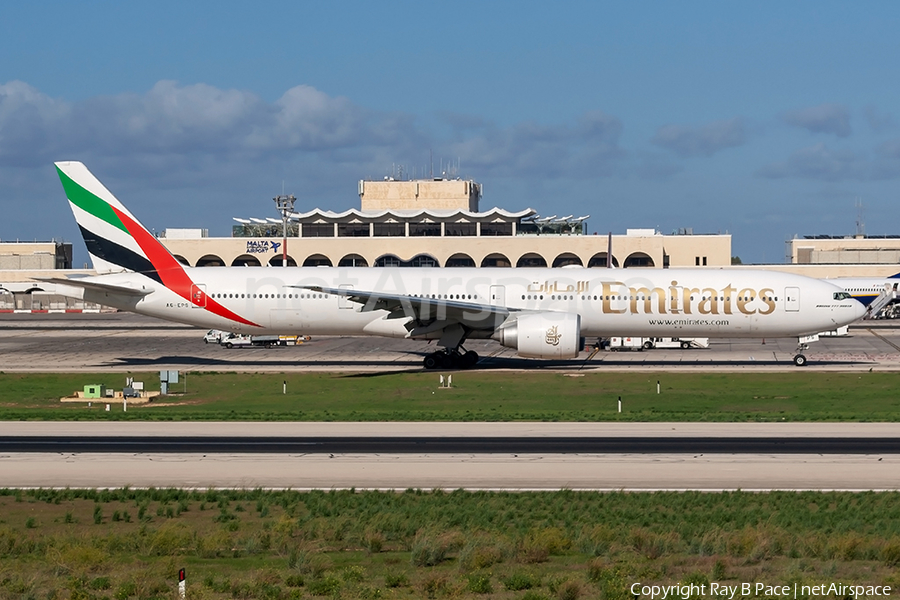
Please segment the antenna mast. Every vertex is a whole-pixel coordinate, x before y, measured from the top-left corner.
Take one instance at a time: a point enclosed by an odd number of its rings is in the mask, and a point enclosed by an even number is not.
[[[857,210],[856,227],[856,236],[861,238],[865,236],[865,226],[863,218],[863,203],[861,198],[857,197],[855,200],[855,206]]]

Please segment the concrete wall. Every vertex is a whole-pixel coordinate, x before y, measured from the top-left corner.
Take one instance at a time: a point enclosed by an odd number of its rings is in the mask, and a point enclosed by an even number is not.
[[[788,241],[788,247],[791,263],[796,264],[900,264],[900,239],[890,238],[841,238],[839,239],[793,239]]]
[[[477,212],[478,208],[480,186],[475,182],[467,180],[437,180],[389,181],[359,181],[361,211],[375,211],[391,209],[402,210],[437,209],[441,210],[460,209]]]
[[[443,267],[451,256],[462,255],[470,257],[478,267],[488,255],[499,254],[507,258],[513,267],[526,254],[535,254],[543,258],[548,266],[552,266],[556,258],[564,254],[575,254],[584,266],[588,266],[592,258],[606,255],[608,244],[606,236],[565,235],[521,236],[449,237],[406,237],[288,238],[288,255],[300,266],[311,256],[320,255],[327,257],[334,266],[343,258],[351,254],[362,256],[371,267],[379,257],[391,254],[406,262],[417,255],[429,255]],[[731,258],[731,235],[653,235],[649,236],[613,236],[613,255],[617,264],[623,267],[630,256],[646,255],[655,267],[664,267],[664,255],[669,256],[669,267],[693,267],[698,264],[713,267],[729,266]],[[206,256],[206,262],[218,258],[226,267],[242,256],[254,256],[264,265],[282,253],[270,250],[265,253],[248,253],[248,242],[253,242],[255,238],[207,238],[191,240],[165,239],[160,240],[172,253],[183,258],[193,267]]]

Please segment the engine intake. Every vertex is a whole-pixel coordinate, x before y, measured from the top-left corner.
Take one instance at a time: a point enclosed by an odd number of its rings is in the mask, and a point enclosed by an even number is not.
[[[492,337],[504,346],[516,349],[518,355],[523,357],[552,359],[576,358],[581,350],[580,314],[546,312],[527,314],[518,316],[515,322],[496,331]]]

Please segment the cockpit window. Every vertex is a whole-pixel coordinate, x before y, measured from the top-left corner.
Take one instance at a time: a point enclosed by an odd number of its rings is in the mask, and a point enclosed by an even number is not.
[[[835,292],[833,295],[834,300],[840,301],[848,299],[850,299],[852,295],[847,292]]]

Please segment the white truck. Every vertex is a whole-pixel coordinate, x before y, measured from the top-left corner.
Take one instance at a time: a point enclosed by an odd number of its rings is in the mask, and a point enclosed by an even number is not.
[[[610,337],[607,349],[610,351],[619,351],[623,350],[636,351],[640,351],[644,349],[644,338],[636,337]]]
[[[652,338],[642,338],[642,344],[644,349],[664,348],[669,348],[673,349],[678,348],[684,349],[709,348],[709,338],[688,338],[666,337],[654,337]]]
[[[219,344],[228,349],[248,347],[263,347],[288,346],[299,345],[311,339],[309,336],[287,335],[269,335],[255,336],[244,334],[224,333],[219,340]]]
[[[208,331],[203,338],[205,343],[219,343],[223,336],[227,335],[228,332],[213,329]]]

